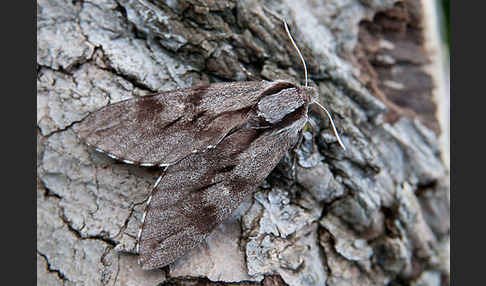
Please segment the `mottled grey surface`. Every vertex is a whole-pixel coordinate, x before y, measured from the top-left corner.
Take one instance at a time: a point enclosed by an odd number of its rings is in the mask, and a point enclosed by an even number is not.
[[[288,285],[383,285],[397,279],[416,285],[439,285],[450,272],[449,257],[450,237],[448,171],[441,159],[436,136],[416,119],[403,118],[392,124],[383,122],[384,104],[357,80],[358,71],[351,63],[338,55],[351,51],[356,43],[359,21],[372,18],[376,12],[391,7],[395,1],[297,1],[165,1],[155,4],[151,1],[79,1],[37,0],[37,127],[37,155],[38,177],[37,200],[37,263],[38,285],[157,285],[169,278],[206,277],[213,281],[261,281],[265,275],[278,274]],[[289,79],[303,83],[301,63],[279,22],[262,10],[262,3],[275,12],[285,16],[309,66],[313,86],[318,88],[322,102],[332,113],[347,149],[342,152],[332,133],[326,117],[312,115],[316,123],[315,150],[311,148],[310,128],[297,155],[296,177],[284,164],[272,173],[261,189],[245,202],[233,216],[219,227],[205,243],[164,270],[143,271],[136,262],[134,247],[146,197],[160,172],[155,169],[141,168],[117,162],[81,144],[71,127],[99,107],[128,98],[207,82],[258,79]]]
[[[244,253],[244,249],[240,247],[241,228],[239,219],[248,209],[251,202],[250,197],[244,202],[239,207],[228,220],[216,228],[208,238],[200,247],[193,250],[169,266],[169,276],[178,278],[191,277],[206,277],[213,281],[239,282],[240,281],[260,281],[261,278],[248,275]]]

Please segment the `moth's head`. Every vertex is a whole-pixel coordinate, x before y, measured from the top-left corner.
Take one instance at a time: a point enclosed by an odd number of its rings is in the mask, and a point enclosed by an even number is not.
[[[303,86],[305,87],[299,87],[299,92],[305,102],[309,103],[316,102],[318,101],[319,97],[318,93],[316,88],[312,87],[307,87]]]

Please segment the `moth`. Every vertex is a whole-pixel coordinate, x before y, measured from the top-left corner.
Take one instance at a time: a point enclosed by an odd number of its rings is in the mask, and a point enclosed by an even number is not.
[[[205,240],[212,230],[233,212],[247,196],[253,193],[286,153],[298,143],[301,132],[308,120],[307,114],[310,104],[317,103],[318,95],[315,89],[307,86],[307,72],[306,67],[306,86],[302,87],[288,81],[259,81],[218,83],[181,89],[127,100],[107,106],[89,115],[74,128],[78,135],[86,144],[115,159],[141,166],[158,166],[164,169],[147,200],[137,243],[140,263],[143,269],[152,269],[166,266]],[[286,31],[298,52],[305,66],[305,62],[284,21]],[[344,148],[328,111],[322,106],[329,117],[339,143]]]

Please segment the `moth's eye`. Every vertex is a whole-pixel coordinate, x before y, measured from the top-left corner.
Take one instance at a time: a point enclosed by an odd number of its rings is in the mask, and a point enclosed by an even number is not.
[[[309,87],[304,87],[303,90],[306,91],[302,94],[307,97],[307,100],[313,102],[313,101],[317,101],[319,99],[319,95],[316,89],[317,88]]]

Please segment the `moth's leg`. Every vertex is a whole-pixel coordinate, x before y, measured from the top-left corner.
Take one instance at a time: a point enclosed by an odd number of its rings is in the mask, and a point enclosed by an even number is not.
[[[297,142],[293,148],[292,149],[292,171],[294,179],[296,179],[296,174],[297,154],[296,150],[301,147],[304,138],[303,131],[302,129],[299,134],[299,137]],[[316,127],[315,123],[311,120],[307,120],[311,129],[312,135],[312,146],[311,153],[314,153],[315,149],[315,131]]]
[[[299,137],[297,142],[293,148],[294,151],[294,153],[296,149],[300,148],[303,142],[303,136],[304,138],[303,131],[302,129],[299,133]]]
[[[292,163],[292,167],[291,167],[293,179],[295,181],[297,178],[297,172],[296,168],[297,160],[296,162],[297,158],[296,149],[293,149]]]
[[[311,153],[314,153],[315,151],[315,144],[316,146],[315,139],[315,131],[316,127],[315,123],[311,120],[306,121],[308,122],[311,129],[312,135],[312,146]]]
[[[291,172],[292,170],[293,179],[296,180],[297,174],[296,168],[297,160],[297,149],[302,145],[303,139],[303,134],[302,129],[299,133],[299,137],[296,144],[294,146],[291,150],[292,161]]]
[[[160,175],[153,186],[148,197],[143,201],[140,203],[146,202],[146,203],[142,217],[142,221],[138,231],[136,242],[136,252],[139,253],[140,241],[142,231],[145,224],[145,218],[151,201],[153,194],[161,180],[164,175],[167,168],[166,166],[162,171]]]

